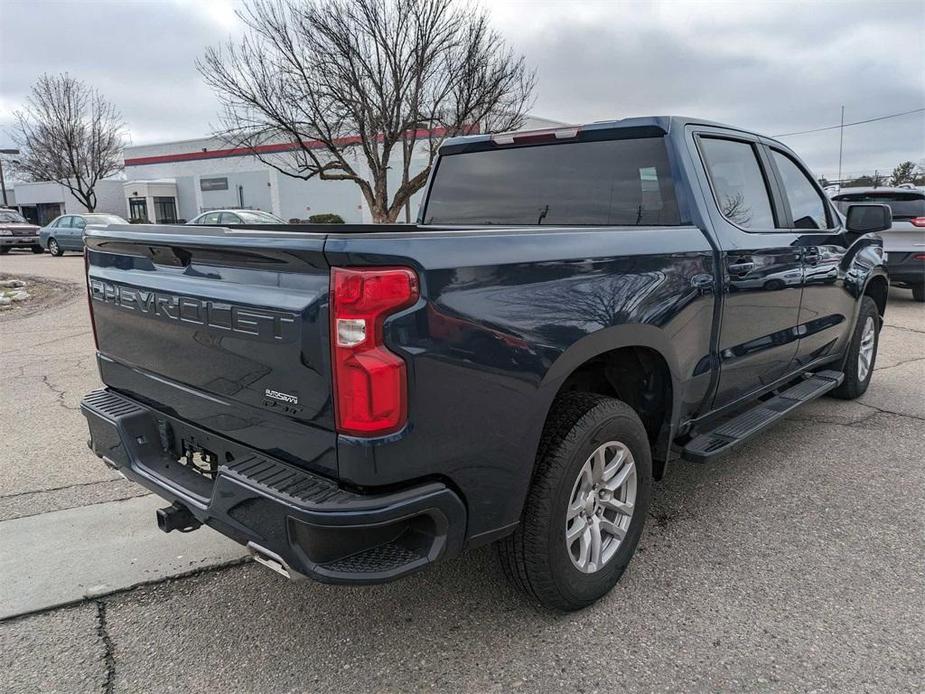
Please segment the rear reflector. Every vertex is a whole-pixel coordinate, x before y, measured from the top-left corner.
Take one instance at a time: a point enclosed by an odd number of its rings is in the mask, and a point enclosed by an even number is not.
[[[925,217],[915,217],[910,220],[913,225],[917,227],[921,227],[925,228]]]
[[[407,418],[407,381],[405,361],[384,345],[383,324],[386,317],[414,303],[419,295],[417,276],[411,268],[351,268],[333,267],[331,278],[332,357],[334,380],[334,396],[337,430],[341,433],[363,436],[380,435],[402,428]]]

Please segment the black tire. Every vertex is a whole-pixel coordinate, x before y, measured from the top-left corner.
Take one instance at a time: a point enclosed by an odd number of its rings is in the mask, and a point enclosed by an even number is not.
[[[778,279],[773,279],[766,282],[763,288],[768,291],[777,291],[785,288],[785,284],[782,280]]]
[[[31,248],[32,253],[35,254],[40,254],[44,253],[44,249],[42,246],[38,245],[33,245]]]
[[[498,542],[500,561],[508,577],[516,587],[548,608],[566,611],[581,609],[593,603],[611,590],[620,578],[634,553],[645,522],[652,487],[650,446],[644,426],[635,411],[621,401],[589,393],[570,393],[556,400],[540,444],[535,472],[519,526],[514,533]],[[629,449],[636,466],[636,495],[634,507],[626,533],[610,560],[594,573],[584,573],[575,566],[565,541],[566,513],[578,475],[591,454],[604,442],[619,441]]]
[[[871,297],[863,295],[856,325],[849,344],[845,364],[845,376],[842,384],[831,392],[832,396],[842,399],[854,399],[862,395],[867,390],[874,371],[879,341],[880,317],[877,305]],[[874,329],[873,342],[873,351],[868,370],[864,378],[860,378],[860,364],[859,357],[864,330],[869,317],[873,322]]]
[[[0,255],[4,255],[9,253],[11,247],[7,246],[0,246]]]
[[[925,302],[925,284],[920,285],[914,285],[912,288],[912,295],[914,300],[918,302]]]
[[[50,253],[54,256],[59,257],[65,253],[58,243],[55,238],[50,238],[48,242],[48,249]]]

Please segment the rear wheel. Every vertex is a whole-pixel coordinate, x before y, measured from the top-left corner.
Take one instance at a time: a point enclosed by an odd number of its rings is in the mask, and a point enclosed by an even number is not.
[[[10,247],[8,246],[0,246],[0,255],[6,254],[10,252]]]
[[[63,251],[56,240],[55,238],[50,238],[48,242],[48,249],[51,254],[59,257],[63,255]]]
[[[40,245],[33,245],[31,248],[32,253],[35,254],[40,254],[44,253],[44,248]]]
[[[845,376],[841,385],[831,392],[833,396],[843,399],[855,399],[867,390],[874,370],[879,340],[880,318],[876,304],[870,296],[863,296],[856,326],[849,345],[845,365]]]
[[[568,611],[583,608],[598,600],[616,584],[632,557],[642,531],[651,492],[651,453],[647,434],[637,414],[625,403],[603,396],[575,392],[561,397],[555,404],[541,442],[536,471],[518,530],[497,544],[502,565],[515,586],[549,608]]]
[[[918,302],[925,302],[925,284],[920,285],[913,285],[912,290],[913,299]]]

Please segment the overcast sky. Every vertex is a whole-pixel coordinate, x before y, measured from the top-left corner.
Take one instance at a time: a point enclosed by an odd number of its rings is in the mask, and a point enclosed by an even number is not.
[[[516,2],[484,2],[502,35],[537,69],[536,115],[571,122],[673,113],[709,118],[775,135],[838,124],[841,104],[848,122],[925,107],[925,2],[920,0],[885,2],[625,2]],[[0,146],[10,146],[6,129],[34,79],[43,72],[67,72],[98,87],[122,111],[135,145],[208,135],[216,120],[216,101],[195,70],[194,61],[206,48],[240,31],[235,0],[0,0]],[[909,159],[925,164],[925,113],[845,129],[844,172],[890,171],[898,161]],[[820,175],[835,176],[838,159],[838,130],[784,138]]]

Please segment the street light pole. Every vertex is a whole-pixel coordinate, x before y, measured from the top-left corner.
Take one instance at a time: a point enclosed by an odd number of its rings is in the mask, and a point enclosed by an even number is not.
[[[838,175],[838,186],[841,187],[842,169],[843,143],[844,123],[844,114],[845,108],[843,104],[841,107],[840,136],[839,152]]]
[[[8,206],[8,202],[2,165],[2,156],[0,156],[0,189],[2,189],[2,195],[4,208]],[[4,155],[8,154],[13,155],[20,154],[20,150],[16,149],[0,149],[0,155]]]

